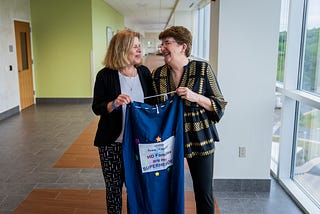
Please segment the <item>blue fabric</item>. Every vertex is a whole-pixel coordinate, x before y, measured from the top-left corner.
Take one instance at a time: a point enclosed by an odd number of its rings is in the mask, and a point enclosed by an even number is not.
[[[184,214],[184,158],[183,123],[183,106],[182,101],[178,96],[174,96],[172,100],[168,100],[162,104],[158,105],[149,105],[144,103],[134,102],[127,106],[125,127],[123,145],[123,157],[125,173],[125,180],[128,197],[129,214]]]

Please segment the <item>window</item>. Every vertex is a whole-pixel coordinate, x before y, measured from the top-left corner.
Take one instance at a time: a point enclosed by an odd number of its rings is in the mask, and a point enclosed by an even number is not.
[[[305,104],[301,103],[299,110],[299,117],[297,125],[296,141],[295,152],[294,179],[311,197],[319,203],[320,201],[320,186],[319,188],[320,180],[320,109],[314,108]]]
[[[308,8],[307,13],[307,17],[305,35],[304,42],[305,40],[304,50],[302,78],[302,89],[307,91],[313,93],[320,95],[320,44],[319,40],[320,36],[320,4],[319,0],[309,0]]]
[[[193,36],[193,43],[192,54],[196,57],[201,58],[207,60],[209,60],[209,51],[210,25],[210,4],[207,4],[205,7],[198,9],[195,11],[194,22],[195,28]]]
[[[277,72],[277,77],[278,85],[282,86],[284,77],[285,63],[286,50],[287,36],[288,22],[289,0],[282,0],[281,3],[280,25],[279,34],[278,53]],[[271,160],[271,170],[276,176],[278,172],[279,151],[281,120],[281,109],[283,100],[282,99],[282,93],[276,89],[275,98],[274,120],[273,131],[272,141]]]
[[[320,12],[320,0],[282,0],[280,33],[279,36],[279,45],[276,92],[274,128],[272,144],[271,165],[271,169],[274,175],[291,195],[296,198],[308,213],[319,213],[320,209],[320,97]]]
[[[282,98],[281,93],[276,92],[275,105],[274,111],[273,128],[272,144],[271,155],[271,165],[270,167],[273,173],[276,174],[278,173],[279,153],[280,134],[281,122],[281,114]]]
[[[25,32],[20,32],[20,38],[21,44],[20,42],[21,54],[22,70],[25,70],[29,68],[28,58],[28,54],[27,39],[27,33]]]
[[[278,50],[278,54],[277,73],[277,81],[282,82],[283,82],[284,74],[285,59],[286,53],[287,34],[288,26],[288,22],[289,0],[282,0],[281,3],[281,7],[280,24],[279,41]]]

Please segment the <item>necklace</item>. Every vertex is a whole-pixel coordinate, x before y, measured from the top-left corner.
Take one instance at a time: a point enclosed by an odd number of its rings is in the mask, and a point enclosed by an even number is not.
[[[132,92],[135,85],[136,79],[137,79],[137,75],[135,76],[126,76],[124,75],[120,72],[119,72],[121,76],[122,81],[123,79],[122,83],[123,83],[125,88],[126,88],[131,92]]]
[[[136,77],[125,77],[125,80],[127,84],[128,85],[131,92],[132,92],[135,84]]]
[[[136,68],[132,68],[134,69],[124,69],[118,72],[122,75],[126,88],[130,88],[129,89],[132,93],[135,83],[135,81],[137,77]]]

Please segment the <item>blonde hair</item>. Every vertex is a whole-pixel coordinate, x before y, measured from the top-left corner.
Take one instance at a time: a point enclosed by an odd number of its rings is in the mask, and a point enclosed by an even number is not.
[[[139,40],[140,38],[140,33],[129,30],[122,30],[114,35],[111,40],[105,57],[103,63],[106,67],[116,70],[119,70],[125,67],[130,64],[129,60],[128,59],[128,54],[131,48],[133,47],[134,39],[136,36]]]

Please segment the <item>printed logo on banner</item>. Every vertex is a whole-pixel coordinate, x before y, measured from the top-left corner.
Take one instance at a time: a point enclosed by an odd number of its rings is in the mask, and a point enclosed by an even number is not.
[[[140,161],[141,163],[142,173],[152,172],[166,169],[167,168],[172,165],[173,165],[173,154],[175,138],[176,137],[172,136],[171,137],[164,141],[163,142],[147,144],[139,144]]]

